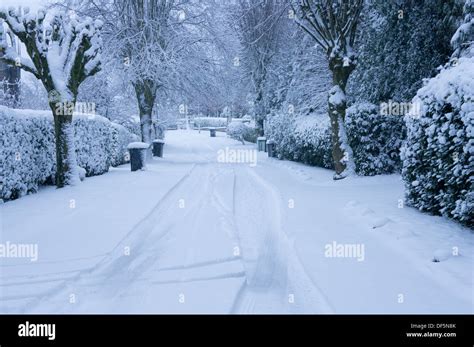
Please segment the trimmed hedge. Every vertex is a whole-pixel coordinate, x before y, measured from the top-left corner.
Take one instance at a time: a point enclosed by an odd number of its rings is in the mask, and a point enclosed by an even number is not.
[[[197,128],[202,127],[200,128],[207,127],[227,127],[227,118],[221,117],[195,117],[193,120],[193,127],[197,129]]]
[[[405,125],[402,117],[380,115],[378,107],[372,104],[362,103],[348,108],[346,118],[346,126],[349,142],[353,150],[354,160],[356,167],[356,172],[361,175],[373,175],[397,172],[401,170],[400,150],[405,134]],[[329,122],[329,117],[325,114],[313,116],[297,117],[287,114],[277,114],[269,117],[265,130],[266,138],[275,140],[277,157],[324,168],[333,169],[331,134]]]
[[[241,119],[237,120],[233,120],[227,127],[227,135],[232,138],[240,141],[243,140],[254,143],[256,143],[258,135],[258,131],[253,127],[245,123]]]
[[[332,169],[333,167],[331,149],[331,140],[328,117],[325,115],[321,115],[314,117],[297,117],[287,114],[274,114],[266,123],[265,132],[267,139],[271,139],[275,141],[275,151],[278,158],[296,161],[311,165]]]
[[[387,174],[401,171],[401,166],[400,149],[406,136],[406,127],[402,116],[388,115],[380,115],[380,107],[370,103],[358,103],[348,108],[346,112],[346,117],[345,121],[349,142],[353,152],[356,171],[359,175],[369,176],[383,174]]]
[[[2,183],[0,191],[0,199],[8,200],[17,198],[29,193],[37,191],[39,185],[53,183],[56,169],[54,129],[52,114],[48,111],[18,110],[0,106],[0,179]],[[103,117],[95,115],[76,115],[73,120],[75,135],[75,142],[77,161],[78,166],[85,169],[87,176],[99,175],[108,171],[109,167],[123,164],[127,161],[125,155],[127,143],[138,140],[136,136],[132,134],[122,126],[111,122]]]
[[[456,66],[443,69],[437,76],[429,80],[425,86],[419,90],[413,102],[421,104],[421,114],[409,115],[405,117],[407,125],[407,141],[402,150],[403,168],[402,173],[405,183],[407,204],[415,207],[422,211],[445,216],[459,221],[474,228],[474,66],[474,58],[460,58]]]

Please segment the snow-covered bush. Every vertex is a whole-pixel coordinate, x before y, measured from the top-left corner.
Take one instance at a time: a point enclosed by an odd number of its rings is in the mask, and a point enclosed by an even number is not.
[[[165,137],[166,125],[162,123],[156,123],[156,122],[152,125],[154,125],[154,131],[155,139],[159,139],[163,140]]]
[[[223,117],[195,117],[194,120],[194,128],[213,127],[226,127],[227,125],[227,118]]]
[[[246,141],[255,143],[258,136],[258,132],[255,128],[240,120],[234,120],[227,126],[227,135],[232,138],[240,141],[244,140]]]
[[[329,125],[329,120],[326,114],[313,117],[304,117],[297,119],[295,127],[295,132],[293,136],[297,149],[294,154],[296,160],[306,164],[319,166],[326,168],[333,169],[332,151],[331,142],[331,131]]]
[[[405,125],[402,117],[393,115],[382,115],[380,112],[380,107],[370,103],[357,103],[346,110],[346,126],[349,142],[352,147],[357,174],[369,176],[380,174],[390,173],[401,170],[400,150],[405,134]]]
[[[266,124],[265,133],[267,138],[275,141],[275,151],[278,158],[283,159],[287,159],[302,162],[308,164],[332,169],[331,141],[328,117],[325,115],[315,116],[295,117],[292,115],[281,113],[270,116]]]
[[[128,156],[127,145],[132,142],[139,140],[139,136],[131,133],[128,129],[121,125],[115,123],[111,123],[111,141],[109,147],[110,152],[109,152],[111,163],[110,161],[111,166],[116,166],[124,164],[128,161]]]
[[[0,178],[2,182],[0,198],[5,200],[14,199],[31,192],[35,192],[40,184],[53,183],[56,169],[54,126],[50,111],[16,110],[0,106]],[[78,166],[85,169],[87,176],[98,175],[107,172],[110,166],[124,164],[127,144],[137,140],[137,136],[133,135],[120,125],[115,124],[100,116],[76,115],[73,121],[75,134],[74,139]]]
[[[111,136],[110,121],[102,117],[94,116],[81,115],[75,117],[73,120],[75,134],[74,138],[77,162],[78,166],[85,169],[87,176],[99,175],[107,172],[111,164],[109,152],[109,147]]]
[[[350,145],[353,149],[354,160],[357,173],[363,175],[372,175],[395,172],[400,169],[400,149],[405,132],[403,118],[399,116],[389,116],[381,115],[377,106],[366,103],[351,106],[347,111],[346,120],[347,133]],[[270,117],[266,126],[266,137],[274,140],[276,144],[276,153],[279,158],[292,160],[326,168],[333,169],[332,156],[331,134],[327,114],[296,117],[290,114],[281,113]]]
[[[474,223],[474,184],[473,180],[474,168],[474,58],[460,58],[455,65],[444,69],[435,77],[428,81],[426,85],[419,90],[413,101],[421,103],[421,115],[409,115],[404,118],[407,124],[407,141],[402,150],[403,168],[403,177],[405,181],[407,203],[423,211],[446,216],[460,221],[472,227]]]
[[[49,111],[41,114],[37,112],[33,115],[28,116],[27,114],[19,111],[14,112],[6,107],[0,106],[0,179],[2,183],[0,195],[0,199],[14,199],[27,193],[36,191],[39,184],[43,184],[50,180],[54,174],[55,164],[54,131],[53,124]],[[49,117],[44,116],[47,113]]]

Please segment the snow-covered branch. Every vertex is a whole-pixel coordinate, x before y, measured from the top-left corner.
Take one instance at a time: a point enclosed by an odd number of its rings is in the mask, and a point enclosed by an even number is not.
[[[102,24],[99,20],[94,21],[90,18],[80,19],[76,17],[69,18],[70,14],[63,11],[55,11],[47,15],[43,10],[38,11],[36,16],[30,13],[28,9],[22,11],[9,8],[8,10],[0,8],[0,18],[4,20],[10,29],[25,46],[30,59],[20,58],[13,49],[7,46],[5,34],[0,31],[0,48],[3,53],[2,59],[9,63],[14,64],[33,74],[42,81],[48,91],[55,90],[67,98],[75,98],[80,84],[88,77],[93,75],[100,70],[100,56],[101,44],[100,31]]]

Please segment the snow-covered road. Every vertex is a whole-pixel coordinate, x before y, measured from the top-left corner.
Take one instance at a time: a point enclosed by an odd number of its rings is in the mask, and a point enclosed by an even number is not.
[[[109,174],[88,179],[80,185],[59,190],[48,187],[33,195],[1,205],[1,243],[38,244],[38,260],[34,262],[23,258],[0,258],[0,312],[183,313],[263,313],[473,312],[473,262],[474,238],[472,232],[442,218],[425,215],[401,205],[402,184],[398,175],[332,181],[330,171],[267,158],[265,153],[259,153],[256,166],[247,163],[224,163],[218,159],[221,149],[254,151],[254,145],[243,145],[218,133],[218,138],[210,138],[208,132],[171,131],[167,134],[164,159],[153,159],[146,171],[131,173],[128,166],[112,169]],[[359,253],[328,253],[328,247],[358,246]],[[442,261],[433,262],[435,256]]]

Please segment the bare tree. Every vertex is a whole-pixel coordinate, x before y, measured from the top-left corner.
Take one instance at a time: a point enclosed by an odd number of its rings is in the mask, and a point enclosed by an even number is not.
[[[49,105],[52,111],[54,119],[56,150],[56,186],[62,187],[75,181],[78,177],[73,137],[72,119],[79,87],[85,79],[97,73],[100,69],[101,38],[99,31],[102,25],[100,21],[94,21],[90,18],[80,19],[71,14],[64,11],[53,11],[47,14],[44,10],[39,10],[36,16],[29,15],[29,10],[0,9],[0,19],[5,21],[11,30],[25,46],[29,59],[20,57],[6,43],[3,32],[0,28],[0,49],[2,53],[0,59],[10,64],[14,64],[31,73],[42,82],[49,96]]]
[[[202,66],[190,66],[199,63],[196,54],[196,44],[203,41],[199,27],[202,25],[202,12],[206,9],[199,1],[181,0],[89,0],[81,2],[79,6],[75,2],[71,3],[66,1],[65,6],[71,7],[79,7],[79,11],[86,13],[90,15],[95,14],[105,22],[103,33],[108,56],[111,60],[120,61],[120,68],[124,71],[124,75],[133,87],[137,101],[141,128],[142,141],[150,143],[155,136],[153,123],[157,110],[156,106],[158,96],[163,97],[168,91],[177,94],[186,94],[186,88],[190,83],[190,75],[202,72]]]
[[[349,76],[356,67],[356,56],[354,47],[359,19],[364,4],[364,0],[292,0],[292,7],[295,15],[296,23],[325,51],[329,64],[329,68],[332,73],[333,86],[329,92],[328,107],[332,133],[332,154],[336,173],[334,179],[344,178],[354,170],[352,152],[347,140],[344,124],[346,109],[346,87]]]
[[[285,10],[286,6],[284,2],[272,0],[239,0],[237,4],[237,10],[235,15],[236,21],[236,26],[242,47],[243,65],[252,84],[254,95],[254,110],[257,128],[262,135],[263,133],[263,124],[266,116],[264,87],[268,77],[268,68],[274,55],[277,51],[279,42],[278,38],[281,30],[280,20]]]
[[[116,37],[120,55],[124,60],[125,67],[135,91],[137,99],[141,126],[142,141],[150,143],[153,138],[152,115],[158,89],[163,83],[166,66],[171,58],[171,53],[169,49],[169,39],[173,35],[170,25],[170,21],[176,0],[115,0],[114,4],[117,14],[117,33]]]

